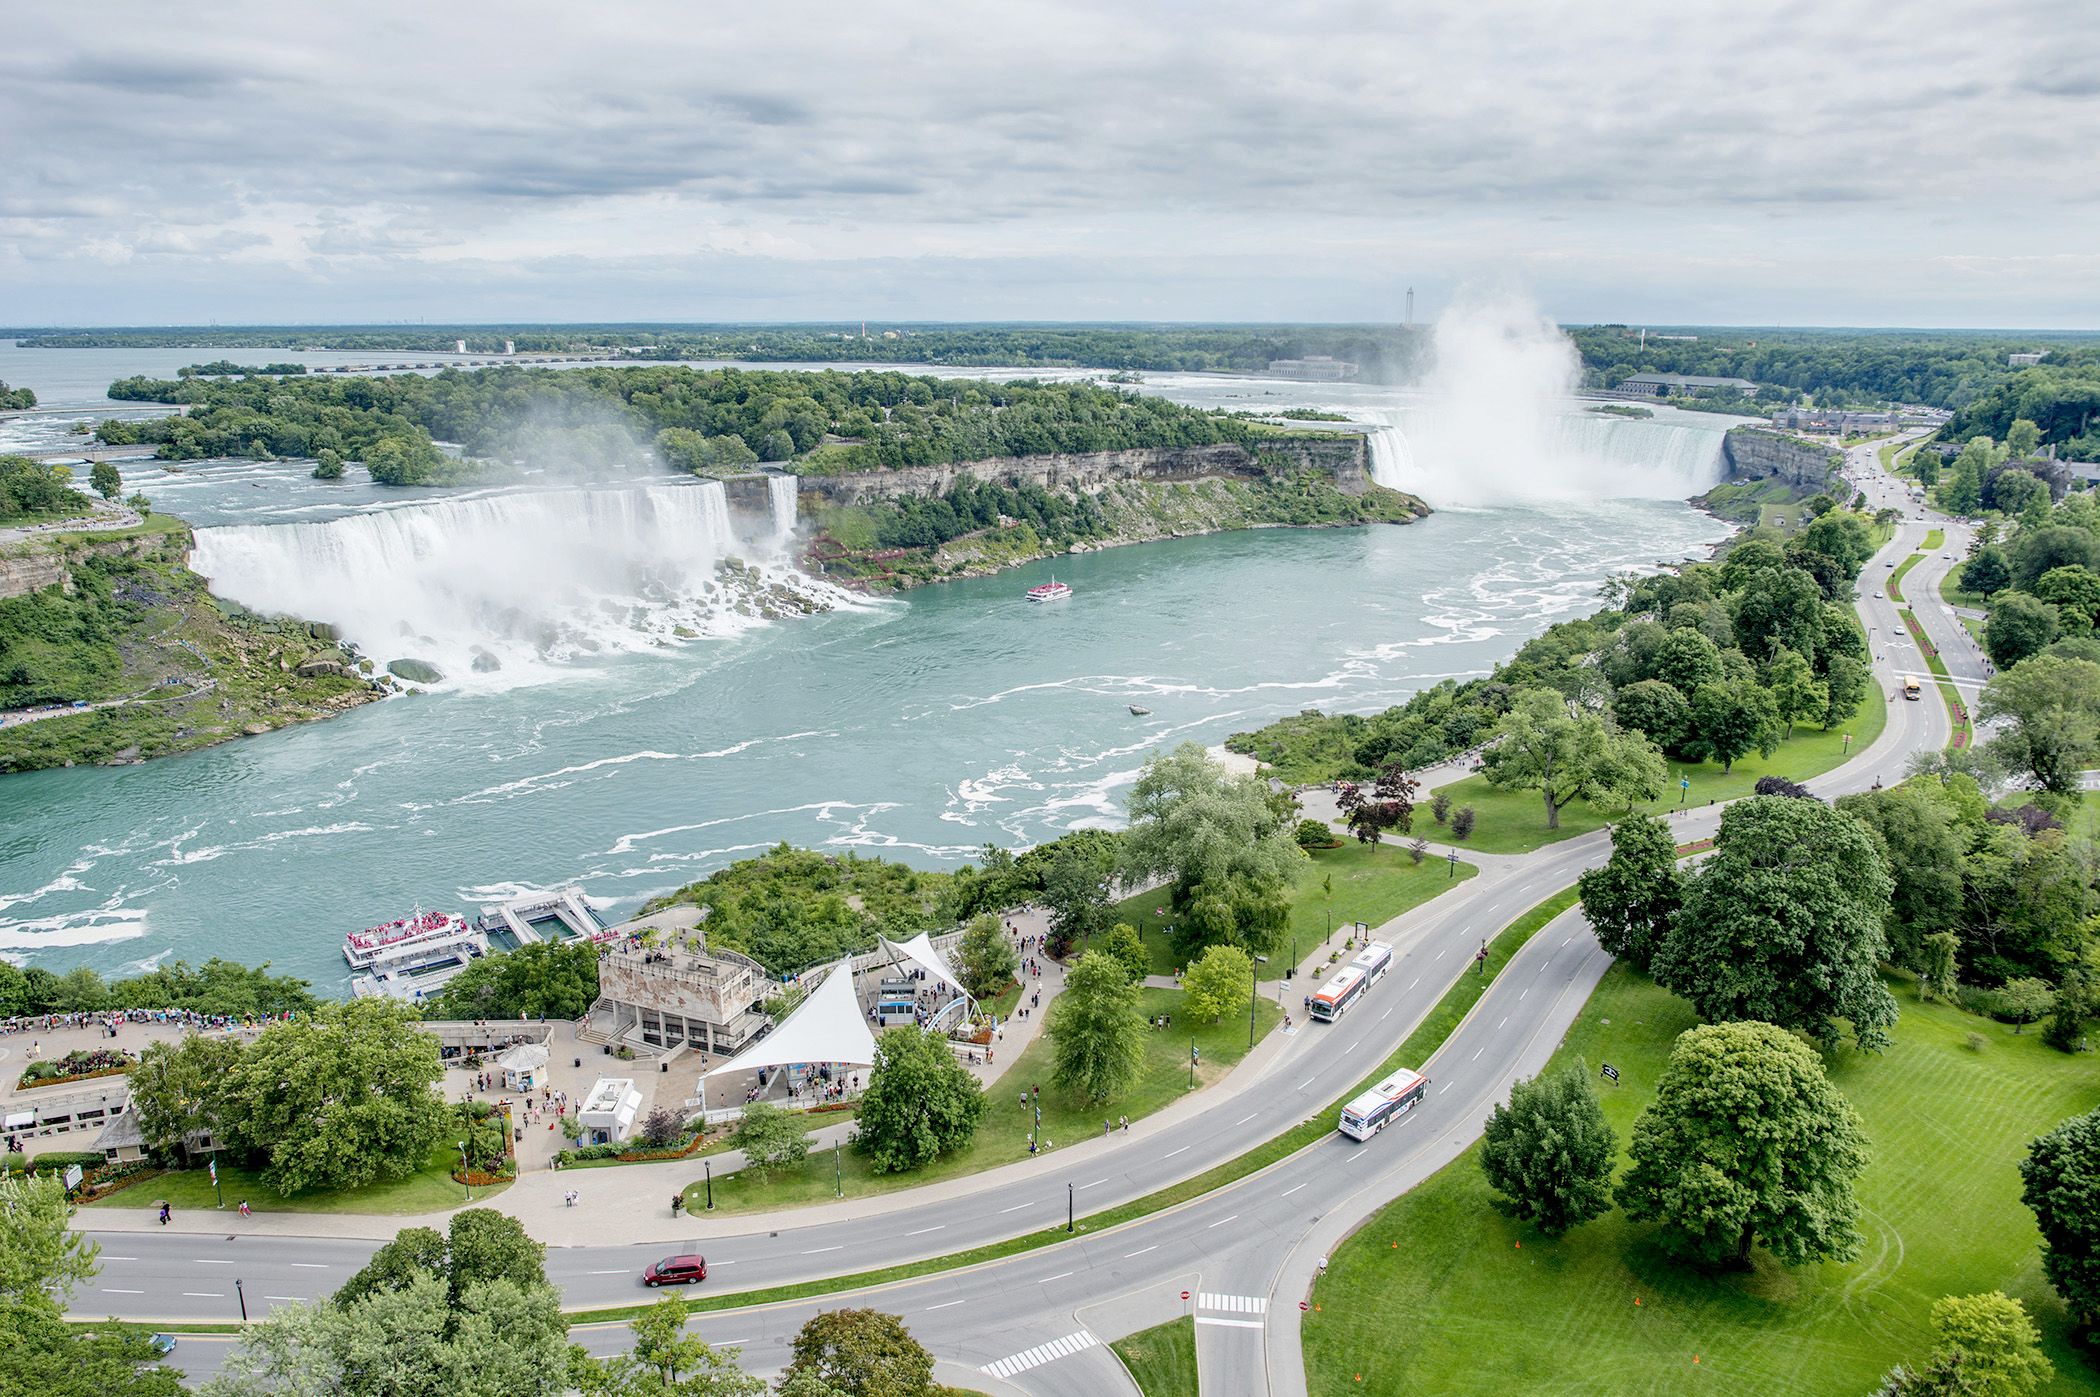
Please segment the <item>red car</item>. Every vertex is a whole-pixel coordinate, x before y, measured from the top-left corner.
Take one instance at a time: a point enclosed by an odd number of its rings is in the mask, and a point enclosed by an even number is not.
[[[654,1287],[669,1284],[689,1284],[703,1281],[707,1274],[704,1257],[696,1254],[679,1254],[666,1257],[646,1267],[642,1277],[646,1286]]]

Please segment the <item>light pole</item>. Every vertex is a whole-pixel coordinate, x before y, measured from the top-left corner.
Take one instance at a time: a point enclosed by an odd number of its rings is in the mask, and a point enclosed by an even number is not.
[[[456,1142],[462,1162],[462,1180],[465,1191],[466,1201],[471,1202],[471,1172],[467,1152],[467,1146],[465,1141]]]
[[[1447,852],[1447,856],[1449,867],[1449,879],[1455,880],[1456,867],[1459,860],[1456,850],[1453,849]]]
[[[1068,1217],[1067,1230],[1068,1234],[1075,1232],[1075,1194],[1074,1185],[1068,1182]]]
[[[1189,1071],[1188,1088],[1192,1091],[1194,1084],[1194,1073],[1198,1059],[1196,1041],[1192,1034],[1189,1062]]]
[[[834,1144],[835,1166],[835,1184],[836,1196],[843,1197],[842,1174],[842,1154],[840,1142],[836,1138]]]
[[[713,1207],[712,1194],[711,1167],[711,1159],[703,1162],[706,1192],[705,1197],[705,1208],[711,1211]]]
[[[246,1308],[243,1281],[237,1277],[236,1284],[237,1296],[240,1310],[241,1320],[244,1324],[248,1322],[248,1316]]]
[[[1249,1051],[1254,1047],[1255,1033],[1256,1010],[1258,998],[1258,966],[1268,963],[1268,957],[1258,954],[1253,956],[1250,971]]]

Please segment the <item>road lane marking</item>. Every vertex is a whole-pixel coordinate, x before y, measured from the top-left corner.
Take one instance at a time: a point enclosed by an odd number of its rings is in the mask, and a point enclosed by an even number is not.
[[[842,1244],[812,1249],[800,1253],[806,1255],[818,1254],[835,1251],[843,1249]]]
[[[994,1377],[1004,1379],[1044,1364],[1095,1347],[1098,1342],[1090,1332],[1083,1329],[1074,1334],[1047,1342],[982,1367],[982,1371]]]
[[[1130,1253],[1125,1254],[1124,1259],[1129,1259],[1149,1253],[1158,1249],[1158,1245],[1154,1244]]]
[[[1258,1112],[1249,1113],[1234,1124],[1243,1124],[1255,1118],[1260,1113]]]
[[[1232,1313],[1261,1314],[1266,1313],[1268,1301],[1266,1297],[1229,1295],[1205,1292],[1198,1295],[1199,1308],[1218,1310]]]
[[[1175,1149],[1162,1157],[1162,1159],[1168,1159],[1188,1150],[1191,1146],[1185,1145]]]
[[[1024,1203],[1014,1205],[1011,1207],[999,1210],[1000,1214],[1010,1213],[1032,1205],[1026,1201]]]
[[[200,1264],[198,1265],[210,1264],[229,1265],[234,1264],[232,1260],[228,1259],[193,1259],[193,1264]]]
[[[1484,1050],[1484,1044],[1482,1048],[1476,1049],[1476,1052],[1472,1056],[1472,1060],[1477,1060],[1478,1058]]]
[[[1389,1017],[1392,1011],[1392,1007],[1390,1005],[1379,1017],[1379,1022],[1383,1022],[1385,1018]]]
[[[265,1295],[265,1299],[274,1301],[296,1303],[302,1303],[306,1297],[285,1296],[277,1295]]]
[[[182,1295],[187,1298],[224,1298],[223,1293],[209,1292],[182,1292]]]
[[[139,1258],[131,1256],[117,1256],[106,1254],[102,1254],[100,1259],[104,1261],[116,1261],[135,1262]]]
[[[1086,1184],[1078,1185],[1078,1187],[1085,1188],[1090,1188],[1107,1182],[1108,1180],[1104,1178]]]
[[[1423,977],[1417,976],[1416,978],[1409,987],[1410,991],[1419,986]]]
[[[100,1293],[111,1294],[141,1295],[145,1293],[143,1290],[114,1288],[103,1287],[98,1289]]]
[[[296,1268],[309,1269],[329,1269],[328,1264],[318,1263],[295,1263],[290,1264]]]
[[[1305,1182],[1295,1186],[1290,1189],[1284,1191],[1280,1196],[1288,1196],[1306,1186]]]
[[[1239,1215],[1235,1214],[1207,1225],[1207,1229],[1217,1227],[1236,1220]]]
[[[945,1229],[945,1225],[934,1225],[928,1227],[905,1233],[906,1237],[923,1235]]]
[[[1195,1324],[1254,1329],[1258,1330],[1265,1327],[1263,1321],[1230,1319],[1207,1316],[1196,1316]]]
[[[1318,1078],[1314,1077],[1309,1077],[1299,1084],[1295,1090],[1302,1090],[1311,1085]]]
[[[585,1274],[595,1276],[618,1274],[626,1274],[626,1268],[615,1268],[613,1269],[587,1271]]]
[[[1498,1025],[1498,1031],[1506,1026],[1509,1020],[1509,1016],[1505,1015],[1501,1022]]]
[[[926,1311],[929,1312],[966,1303],[966,1298],[962,1298],[926,1307]]]
[[[1046,1284],[1052,1281],[1067,1278],[1075,1274],[1072,1270],[1045,1278],[1040,1283]]]

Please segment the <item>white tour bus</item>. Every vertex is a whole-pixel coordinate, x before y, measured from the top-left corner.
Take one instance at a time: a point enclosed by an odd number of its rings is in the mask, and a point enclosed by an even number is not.
[[[1386,943],[1371,942],[1352,960],[1352,965],[1364,971],[1368,982],[1374,982],[1380,978],[1390,969],[1393,959],[1393,948]]]
[[[1337,1019],[1369,990],[1370,978],[1362,969],[1352,964],[1338,971],[1321,990],[1310,997],[1309,1011],[1312,1018],[1324,1021]]]
[[[1340,1116],[1339,1129],[1342,1134],[1359,1141],[1368,1139],[1392,1121],[1421,1102],[1429,1080],[1420,1073],[1402,1068],[1392,1076],[1346,1105]]]

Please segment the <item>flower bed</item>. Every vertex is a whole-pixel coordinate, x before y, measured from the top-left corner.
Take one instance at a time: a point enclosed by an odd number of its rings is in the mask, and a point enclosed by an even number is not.
[[[72,1051],[60,1059],[32,1062],[26,1067],[17,1084],[17,1090],[33,1090],[128,1073],[136,1063],[129,1053],[114,1049],[83,1049]]]
[[[456,1168],[451,1171],[451,1177],[455,1182],[476,1187],[489,1187],[513,1181],[513,1175],[508,1172],[493,1174],[478,1170],[463,1172]]]

